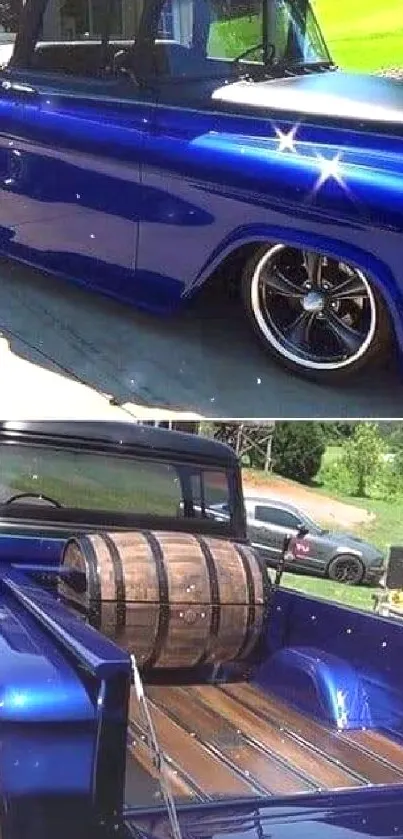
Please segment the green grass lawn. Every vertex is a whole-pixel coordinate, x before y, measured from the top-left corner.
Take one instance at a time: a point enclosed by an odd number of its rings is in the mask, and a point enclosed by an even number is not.
[[[386,0],[382,3],[375,0],[311,0],[316,15],[323,32],[333,59],[342,69],[366,72],[372,72],[385,68],[403,66],[403,0]],[[257,44],[261,41],[261,17],[251,16],[215,24],[211,32],[209,50],[211,55],[233,58],[247,48]]]
[[[399,545],[403,545],[403,498],[400,497],[393,501],[389,500],[365,499],[357,499],[357,504],[362,507],[375,514],[375,520],[371,523],[367,525],[363,525],[355,528],[356,533],[376,545],[383,550],[387,550],[391,544]],[[354,499],[337,496],[341,500],[352,503],[354,503]]]
[[[373,602],[372,598],[377,589],[361,586],[348,586],[323,579],[285,573],[282,580],[282,585],[316,597],[323,598],[355,608],[372,611],[373,609]]]
[[[312,4],[334,60],[342,67],[354,70],[373,71],[386,67],[403,66],[403,0],[386,0],[379,2],[371,0],[312,0]]]

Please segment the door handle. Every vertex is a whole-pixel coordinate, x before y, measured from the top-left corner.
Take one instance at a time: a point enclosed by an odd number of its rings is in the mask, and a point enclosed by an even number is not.
[[[24,101],[39,97],[39,93],[36,88],[35,88],[30,85],[8,80],[3,80],[1,83],[1,92],[10,95],[11,98]]]

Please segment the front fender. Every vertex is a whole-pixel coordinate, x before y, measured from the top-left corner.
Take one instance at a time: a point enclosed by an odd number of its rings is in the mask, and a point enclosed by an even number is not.
[[[389,267],[374,254],[350,243],[308,231],[268,225],[245,225],[236,229],[220,243],[203,267],[188,291],[191,296],[225,260],[243,246],[262,243],[279,242],[295,247],[318,251],[330,257],[346,261],[360,269],[370,278],[385,303],[391,317],[393,327],[401,352],[403,352],[403,299],[396,280]]]

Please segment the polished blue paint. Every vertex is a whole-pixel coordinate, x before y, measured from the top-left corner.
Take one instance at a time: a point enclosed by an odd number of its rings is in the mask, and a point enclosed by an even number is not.
[[[125,725],[127,708],[116,704],[116,683],[129,684],[130,672],[129,657],[60,605],[54,596],[33,583],[29,577],[5,564],[0,567],[0,658],[2,663],[0,693],[0,791],[9,799],[21,796],[38,796],[77,795],[86,797],[87,803],[95,800],[97,768],[101,758],[98,751],[101,724],[114,727]],[[108,695],[109,685],[115,698],[111,701]]]
[[[392,789],[364,789],[356,791],[328,794],[285,797],[279,801],[258,801],[235,805],[229,804],[196,806],[180,809],[180,823],[183,839],[220,839],[230,835],[232,839],[314,839],[362,839],[366,837],[388,839],[403,836],[403,787]],[[166,813],[153,814],[149,812],[131,816],[129,823],[132,828],[132,836],[138,836],[137,827],[147,839],[155,839],[169,834]]]
[[[362,681],[356,669],[345,660],[315,647],[310,647],[302,646],[287,646],[274,652],[263,666],[265,684],[301,710],[341,730],[372,727],[372,720],[368,703],[368,698]],[[262,673],[255,676],[262,679]]]
[[[8,593],[4,592],[1,601],[1,623],[0,654],[3,667],[2,674],[0,714],[1,723],[81,721],[93,719],[93,708],[84,688],[71,666],[50,639],[39,630],[27,611]]]
[[[34,536],[21,533],[10,533],[4,532],[0,528],[0,562],[14,563],[31,565],[39,563],[45,566],[49,565],[51,566],[58,565],[60,561],[63,548],[67,538],[62,538],[46,536],[42,538],[34,535]]]
[[[130,666],[129,656],[66,609],[52,594],[34,583],[28,570],[39,566],[51,569],[47,561],[47,540],[38,535],[38,549],[33,551],[35,559],[30,561],[29,542],[21,540],[24,550],[14,567],[3,560],[0,565],[0,658],[3,663],[3,685],[0,695],[0,791],[16,821],[20,809],[30,815],[32,836],[47,839],[55,834],[55,807],[62,822],[70,810],[72,822],[80,829],[92,812],[99,821],[94,836],[101,838],[102,804],[124,835],[121,806]],[[403,636],[400,622],[382,618],[280,588],[267,618],[265,654],[249,675],[252,682],[294,704],[303,711],[340,728],[382,728],[397,741],[403,743],[403,675],[396,663],[402,658]],[[224,832],[240,839],[253,832],[274,838],[350,839],[403,836],[403,786],[396,788],[373,788],[341,793],[301,795],[242,803],[224,802],[219,805],[183,806],[180,817],[184,839],[219,839]],[[135,824],[151,839],[163,835],[165,816],[152,809],[136,815],[124,812],[132,833]],[[15,830],[12,839],[30,835],[21,828]]]
[[[383,729],[403,743],[403,671],[395,664],[403,656],[403,636],[401,622],[392,618],[387,618],[313,598],[287,589],[280,589],[277,593],[266,637],[269,655],[252,676],[255,682],[292,703],[301,710],[345,728],[363,727]]]
[[[360,125],[359,120],[340,123],[325,116],[288,116],[272,107],[229,105],[211,98],[225,80],[193,81],[138,90],[124,82],[72,81],[33,71],[13,70],[6,77],[31,84],[37,94],[15,102],[11,93],[0,95],[0,173],[3,177],[0,216],[0,244],[5,253],[152,311],[168,312],[195,294],[227,256],[244,244],[277,240],[321,251],[365,268],[387,303],[399,342],[403,348],[403,280],[401,268],[403,221],[403,169],[401,125]],[[329,86],[336,75],[339,93],[348,99],[357,83],[364,87],[367,99],[383,94],[386,108],[396,97],[396,83],[387,80],[381,90],[376,81],[341,73],[327,73],[322,79]],[[338,159],[341,179],[331,176],[321,182],[321,158]],[[279,136],[295,129],[295,151],[281,151]]]
[[[0,580],[3,585],[14,597],[17,602],[31,615],[36,618],[39,624],[82,666],[95,678],[102,679],[119,674],[130,676],[130,656],[77,617],[74,613],[64,607],[54,595],[43,588],[32,583],[29,577],[12,568],[2,566],[0,570]]]
[[[45,633],[10,593],[6,581],[2,575],[0,599],[0,658],[1,662],[0,697],[0,790],[5,797],[29,795],[72,793],[89,794],[95,734],[94,710],[85,686],[53,639]]]

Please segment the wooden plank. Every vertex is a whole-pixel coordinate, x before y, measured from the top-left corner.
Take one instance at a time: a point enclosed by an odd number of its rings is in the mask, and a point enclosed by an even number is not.
[[[251,796],[256,794],[256,790],[251,783],[243,779],[233,772],[199,743],[194,740],[166,715],[160,709],[153,706],[151,710],[157,737],[160,746],[166,755],[177,765],[184,768],[187,775],[194,781],[194,785],[207,796],[213,798],[231,796]],[[129,717],[137,724],[142,726],[143,722],[138,702],[132,693],[130,700]]]
[[[218,715],[216,711],[199,702],[189,688],[155,686],[147,688],[149,698],[167,713],[178,724],[187,729],[188,736],[195,736],[204,744],[215,750],[238,771],[261,786],[263,792],[279,794],[291,794],[297,792],[315,790],[315,784],[294,771],[292,766],[288,768],[270,754],[265,753],[254,744],[249,743],[245,737],[234,725]]]
[[[362,731],[349,732],[347,735],[349,741],[352,741],[368,750],[403,772],[403,746],[387,737],[379,732],[373,730],[369,731],[360,730]],[[400,778],[403,782],[403,773]]]
[[[248,708],[240,706],[238,702],[215,686],[193,687],[191,691],[223,717],[229,720],[242,732],[287,762],[294,768],[302,772],[314,782],[318,789],[324,788],[331,789],[356,787],[362,785],[362,781],[349,772],[338,766],[324,756],[320,756],[299,743],[290,735],[286,733],[278,726],[260,718]]]
[[[313,720],[288,706],[276,697],[269,696],[257,688],[247,683],[235,683],[230,685],[220,686],[223,691],[234,698],[244,707],[249,708],[264,719],[283,727],[288,733],[296,735],[320,753],[339,762],[345,768],[357,774],[372,784],[394,784],[401,783],[401,774],[396,769],[387,766],[375,756],[364,752],[353,741],[345,740],[336,732]]]
[[[149,750],[146,744],[139,735],[134,735],[132,744],[128,744],[128,753],[134,762],[139,764],[156,784],[156,789],[159,790],[158,773],[155,767]],[[176,797],[194,799],[195,795],[193,790],[169,765],[167,768],[167,775],[173,795]],[[154,797],[159,799],[159,795]]]

